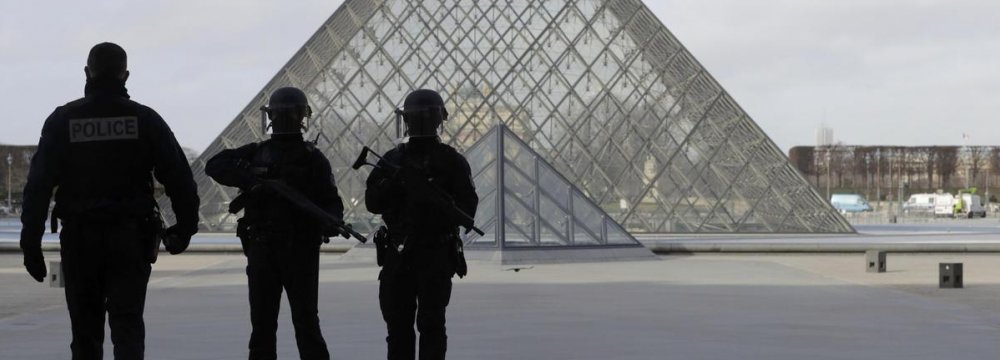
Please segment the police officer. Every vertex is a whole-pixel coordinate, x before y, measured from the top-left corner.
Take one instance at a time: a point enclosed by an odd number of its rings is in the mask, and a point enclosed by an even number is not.
[[[102,42],[91,49],[85,69],[86,79],[85,97],[56,108],[44,123],[37,151],[32,159],[24,194],[20,245],[24,254],[24,264],[31,276],[41,283],[47,272],[40,246],[50,199],[55,188],[55,207],[52,213],[52,228],[56,231],[58,218],[63,224],[60,240],[66,299],[71,320],[73,359],[102,359],[105,315],[107,311],[115,359],[142,359],[144,355],[144,302],[160,224],[153,195],[153,177],[164,185],[178,222],[163,232],[167,249],[174,255],[184,251],[191,237],[197,230],[199,201],[195,182],[185,156],[167,124],[153,109],[130,100],[124,84],[128,77],[126,53],[119,45]]]
[[[387,328],[388,359],[415,359],[416,338],[413,327],[414,321],[420,333],[419,354],[421,360],[444,359],[447,346],[445,312],[451,296],[451,279],[454,274],[464,275],[464,260],[459,252],[458,227],[461,222],[450,209],[453,205],[473,217],[478,203],[468,163],[456,150],[440,141],[438,130],[448,114],[441,96],[435,91],[422,89],[411,92],[406,98],[402,110],[397,112],[405,122],[408,141],[387,152],[367,179],[366,204],[369,211],[381,215],[387,226],[391,243],[384,257],[380,274],[380,306]]]
[[[282,290],[286,291],[291,310],[297,346],[302,359],[329,359],[329,353],[320,329],[318,313],[318,279],[320,246],[328,235],[336,235],[337,231],[304,214],[302,208],[261,182],[266,179],[280,181],[306,197],[325,212],[339,219],[343,214],[343,204],[336,187],[329,162],[313,143],[303,140],[304,120],[312,115],[304,92],[294,87],[283,87],[272,92],[267,108],[263,108],[271,122],[272,135],[269,140],[223,151],[211,158],[206,165],[206,173],[222,185],[239,187],[241,194],[231,205],[231,213],[245,208],[244,217],[239,220],[237,232],[248,260],[247,269],[252,330],[249,346],[249,359],[276,359],[276,340],[277,320]]]

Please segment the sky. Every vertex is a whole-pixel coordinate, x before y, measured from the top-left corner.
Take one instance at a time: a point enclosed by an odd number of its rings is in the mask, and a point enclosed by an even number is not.
[[[647,5],[784,152],[796,145],[814,145],[820,124],[833,129],[835,141],[858,145],[1000,145],[1000,0],[651,0]],[[0,0],[0,94],[5,112],[0,134],[0,144],[36,144],[43,121],[55,107],[82,96],[86,55],[92,45],[105,41],[120,43],[128,52],[131,75],[127,86],[133,99],[155,108],[170,124],[182,146],[202,151],[344,1],[330,0],[144,0],[34,1]]]

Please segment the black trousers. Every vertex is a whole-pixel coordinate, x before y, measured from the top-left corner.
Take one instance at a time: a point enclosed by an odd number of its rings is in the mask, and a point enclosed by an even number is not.
[[[151,267],[146,256],[149,234],[141,234],[139,222],[113,223],[65,222],[60,237],[62,264],[65,283],[65,294],[71,321],[72,335],[72,360],[103,359],[104,324],[106,311],[111,332],[115,359],[143,359],[145,330],[143,316],[145,298]]]
[[[414,321],[420,334],[419,343],[419,360],[433,360],[444,359],[447,348],[446,319],[446,308],[450,300],[452,287],[451,278],[454,270],[445,248],[419,249],[401,259],[396,253],[388,256],[380,276],[379,298],[381,311],[388,330],[387,343],[387,359],[392,360],[415,360],[416,336],[414,329]]]
[[[319,235],[313,237],[293,239],[244,240],[244,247],[248,260],[247,272],[248,278],[252,331],[249,343],[249,359],[276,359],[276,339],[277,321],[282,291],[286,292],[291,311],[297,346],[302,360],[328,360],[330,356],[319,325],[318,308],[318,294],[319,244]]]

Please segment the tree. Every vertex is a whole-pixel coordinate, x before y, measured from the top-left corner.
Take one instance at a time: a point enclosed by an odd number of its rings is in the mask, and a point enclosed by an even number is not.
[[[934,176],[935,158],[937,154],[933,147],[915,147],[913,150],[913,157],[915,168],[919,168],[926,176],[926,180],[924,188],[930,191],[934,190],[934,182],[933,184]]]
[[[968,147],[968,162],[967,166],[970,173],[971,171],[970,179],[968,179],[970,186],[974,186],[979,183],[978,181],[979,174],[985,165],[988,148],[979,146]]]
[[[815,156],[816,152],[814,147],[810,146],[797,146],[789,149],[789,162],[802,174],[804,178],[809,179],[811,175],[813,176],[817,176],[817,180],[814,186],[818,186],[818,170],[816,164],[816,160]]]
[[[951,185],[950,182],[951,176],[956,173],[958,162],[958,156],[959,148],[956,146],[943,146],[939,147],[933,147],[936,153],[935,160],[935,166],[939,176],[940,188],[947,188]]]
[[[873,171],[873,167],[874,163],[873,159],[874,151],[874,147],[864,146],[853,147],[853,152],[852,156],[853,160],[853,173],[858,182],[856,183],[864,184],[866,197],[870,196],[869,192],[870,188],[869,186]]]
[[[988,167],[988,176],[986,180],[987,186],[990,184],[995,184],[996,182],[989,177],[995,177],[1000,171],[1000,147],[991,147],[989,152]]]
[[[830,156],[830,171],[836,175],[836,188],[844,188],[844,176],[850,174],[852,166],[851,159],[851,150],[839,142],[829,148]],[[849,176],[847,180],[851,180]],[[850,184],[847,186],[851,186],[854,184]]]

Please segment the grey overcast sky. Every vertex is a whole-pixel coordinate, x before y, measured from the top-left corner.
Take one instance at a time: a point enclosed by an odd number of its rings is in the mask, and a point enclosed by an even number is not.
[[[1000,0],[646,0],[646,4],[785,152],[794,145],[812,145],[820,122],[834,129],[835,139],[848,144],[884,144],[907,145],[962,144],[962,133],[970,134],[966,144],[1000,145]],[[182,145],[201,152],[343,1],[332,0],[144,0],[34,1],[0,0],[0,95],[5,109],[0,144],[36,144],[42,123],[53,108],[82,95],[84,62],[90,46],[103,41],[118,42],[129,52],[131,76],[128,87],[134,99],[156,108],[172,127]]]

